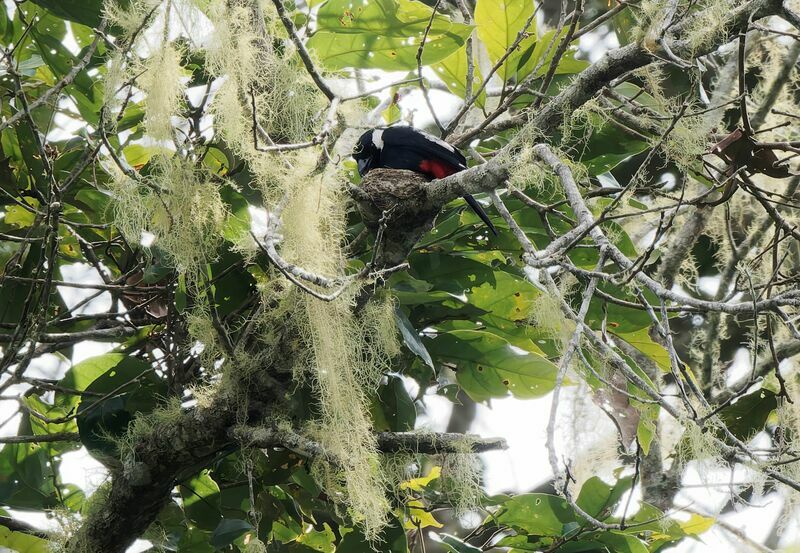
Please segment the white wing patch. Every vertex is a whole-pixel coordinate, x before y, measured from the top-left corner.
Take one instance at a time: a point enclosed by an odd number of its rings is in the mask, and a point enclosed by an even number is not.
[[[432,135],[422,131],[418,131],[424,138],[438,145],[443,147],[452,152],[455,152],[455,148],[450,144]]]
[[[372,141],[375,147],[379,149],[383,149],[384,144],[383,139],[383,129],[375,129],[372,134]]]

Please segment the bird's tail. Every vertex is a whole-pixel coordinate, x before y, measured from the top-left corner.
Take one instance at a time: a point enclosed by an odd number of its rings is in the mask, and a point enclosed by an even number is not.
[[[487,214],[479,203],[472,195],[467,194],[463,196],[466,202],[479,217],[495,236],[498,234],[493,224]]]

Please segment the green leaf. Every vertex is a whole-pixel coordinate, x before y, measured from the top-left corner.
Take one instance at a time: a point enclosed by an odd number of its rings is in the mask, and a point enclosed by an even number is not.
[[[13,531],[3,526],[0,526],[0,550],[8,550],[18,553],[48,553],[52,550],[48,541],[32,535],[20,532]]]
[[[523,59],[523,63],[519,71],[519,79],[526,77],[536,70],[536,76],[542,76],[548,71],[560,43],[568,31],[566,26],[556,38],[556,30],[550,30],[539,38],[528,59]],[[585,61],[574,59],[578,51],[576,46],[570,45],[561,58],[555,71],[555,75],[572,74],[577,73],[588,67],[589,63]],[[553,47],[549,45],[554,41]]]
[[[515,322],[527,322],[535,299],[540,295],[540,291],[528,281],[518,276],[502,271],[494,271],[494,282],[488,282],[472,288],[467,297],[470,303],[494,316]]]
[[[613,332],[614,335],[623,340],[644,354],[656,364],[659,368],[665,372],[671,372],[671,364],[670,355],[664,347],[653,341],[649,334],[648,328],[643,328],[637,331],[627,333]]]
[[[642,450],[646,456],[649,452],[649,448],[657,434],[657,425],[660,414],[660,405],[648,404],[632,401],[632,403],[639,412],[640,416],[637,428],[637,439]]]
[[[92,27],[96,27],[101,22],[103,7],[103,0],[30,0],[34,3],[47,9],[56,15],[64,19],[77,22]],[[123,4],[127,4],[128,0],[116,0],[116,2]]]
[[[31,227],[34,223],[36,218],[36,214],[29,210],[19,205],[8,205],[5,214],[3,221],[9,225],[13,225],[18,228],[26,228]],[[28,200],[31,202],[35,202],[38,204],[35,200]]]
[[[321,62],[332,70],[350,67],[395,70],[409,70],[417,68],[416,55],[433,12],[431,8],[422,3],[411,0],[329,0],[318,11],[316,31],[307,42],[308,47],[314,51]],[[472,26],[452,22],[445,16],[437,14],[431,23],[422,57],[422,64],[427,65],[443,60],[463,45],[472,31]]]
[[[469,396],[475,401],[483,401],[495,397],[505,397],[510,394],[521,399],[540,397],[550,392],[554,385],[557,371],[557,367],[543,356],[513,348],[509,342],[498,336],[487,332],[467,330],[456,330],[439,335],[429,343],[429,349],[439,359],[455,363],[458,382]]]
[[[62,386],[75,389],[81,391],[86,390],[89,385],[96,379],[111,369],[117,367],[124,371],[128,370],[128,365],[141,367],[143,362],[135,358],[133,358],[121,353],[108,353],[102,355],[89,358],[75,365],[69,369],[59,383]]]
[[[196,476],[182,483],[179,487],[180,494],[183,500],[184,510],[188,519],[195,523],[201,528],[207,530],[212,530],[216,533],[219,526],[222,522],[220,491],[218,484],[210,475],[208,470],[203,470]]]
[[[608,172],[624,161],[645,150],[650,146],[648,142],[641,140],[622,130],[618,127],[610,123],[602,121],[597,114],[589,114],[589,124],[592,125],[590,137],[581,153],[580,160],[586,168],[590,176],[596,176]],[[580,136],[580,130],[578,130],[576,136]]]
[[[392,431],[408,431],[413,430],[416,420],[416,411],[413,399],[409,395],[400,377],[393,375],[388,375],[388,383],[380,386],[376,400],[377,404],[373,406],[373,412],[379,428]]]
[[[115,461],[118,455],[115,445],[111,437],[124,435],[130,423],[137,414],[150,412],[158,406],[159,398],[164,397],[167,391],[165,382],[156,375],[148,363],[132,357],[111,357],[101,356],[106,361],[119,360],[93,380],[85,389],[95,395],[83,397],[78,407],[77,422],[82,442],[90,452],[102,462]]]
[[[77,404],[76,400],[66,394],[59,393],[54,396],[53,403],[47,403],[38,396],[32,395],[24,396],[23,401],[28,408],[52,420],[67,418],[73,411]],[[39,435],[44,435],[62,432],[78,432],[77,422],[73,419],[61,423],[47,422],[31,414],[30,422],[33,433]],[[50,455],[54,455],[79,448],[79,445],[68,441],[60,442],[42,443],[43,447],[48,451]]]
[[[626,334],[630,334],[646,328],[652,324],[652,320],[645,309],[634,308],[621,305],[611,302],[599,297],[594,297],[591,302],[586,321],[591,328],[599,330],[605,321],[606,328],[611,331]],[[639,304],[638,298],[624,289],[609,283],[605,282],[598,285],[598,289],[618,299]]]
[[[250,523],[244,520],[224,518],[219,523],[212,533],[210,542],[212,546],[220,549],[232,544],[235,540],[244,534],[254,529]]]
[[[228,213],[222,231],[223,236],[228,240],[235,243],[243,236],[249,233],[251,226],[251,220],[249,210],[249,204],[242,194],[227,184],[220,189],[220,194],[222,198],[228,206]]]
[[[400,330],[403,341],[410,351],[425,362],[431,369],[435,369],[433,362],[430,355],[416,330],[413,327],[404,311],[398,306],[395,307],[395,320],[397,325]]]
[[[440,62],[433,64],[432,68],[451,92],[462,99],[466,99],[467,77],[468,65],[467,60],[466,47],[457,49],[457,51]],[[482,80],[478,64],[474,63],[473,67],[474,71],[472,91],[473,94],[482,85]],[[474,103],[483,109],[486,99],[486,94],[484,89]]]
[[[408,544],[406,534],[399,520],[394,516],[390,514],[390,524],[384,528],[376,543],[380,543],[381,553],[408,553]],[[355,528],[344,536],[336,549],[336,553],[374,553],[375,550],[373,546],[365,537],[359,528]]]
[[[165,153],[165,149],[158,146],[149,146],[136,143],[126,146],[123,150],[123,154],[126,161],[132,168],[137,169],[147,164],[153,156]]]
[[[742,440],[748,440],[759,431],[763,430],[770,413],[777,408],[777,398],[773,392],[763,388],[741,397],[720,412],[720,416],[730,431],[738,438]]]
[[[479,37],[486,47],[493,66],[498,62],[516,40],[529,18],[535,11],[535,3],[531,0],[478,0],[474,16]],[[497,73],[500,78],[506,81],[516,76],[525,52],[534,46],[537,40],[535,17],[527,30],[527,35],[499,69]]]
[[[535,536],[559,536],[563,535],[564,526],[578,520],[575,512],[566,500],[553,495],[538,493],[531,493],[516,496],[504,503],[495,518],[498,524],[506,525]]]
[[[582,486],[578,497],[576,503],[583,511],[595,518],[603,520],[611,514],[619,501],[622,497],[631,487],[632,481],[632,477],[628,476],[621,478],[613,485],[609,485],[597,476],[593,476],[586,481]]]
[[[638,24],[638,22],[631,10],[624,10],[613,17],[611,21],[620,46],[625,46],[634,40],[635,34],[635,29]]]
[[[296,542],[309,548],[310,550],[322,553],[333,553],[335,550],[335,543],[336,536],[330,527],[327,523],[323,523],[323,530],[319,531],[312,529],[306,532],[297,538]]]
[[[614,531],[607,531],[605,532],[599,532],[593,535],[597,542],[606,546],[605,550],[613,551],[617,553],[648,553],[649,550],[643,541],[634,536]]]
[[[218,550],[210,544],[210,533],[196,528],[189,528],[181,537],[178,544],[178,551],[181,553],[213,553]]]
[[[53,477],[53,470],[47,450],[39,444],[31,443],[7,444],[0,450],[0,504],[10,507],[28,509],[41,509],[55,506],[57,502],[56,492]],[[23,417],[16,435],[30,435],[32,431],[28,417]]]

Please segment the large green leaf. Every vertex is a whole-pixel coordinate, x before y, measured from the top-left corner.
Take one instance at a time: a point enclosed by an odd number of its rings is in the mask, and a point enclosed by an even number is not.
[[[34,443],[23,443],[21,444],[6,444],[0,451],[0,505],[4,505],[17,508],[34,509],[41,509],[55,506],[57,500],[52,471],[51,459],[46,450],[42,445]],[[23,417],[17,435],[30,435],[32,430],[27,417]]]
[[[54,395],[53,403],[48,403],[36,395],[29,395],[23,399],[26,406],[37,413],[42,414],[50,420],[63,420],[69,418],[73,413],[76,403],[73,396],[58,393]],[[30,416],[30,423],[34,434],[43,435],[65,432],[78,432],[78,427],[74,418],[70,419],[65,422],[48,422],[34,416]],[[68,441],[58,442],[42,443],[43,447],[49,451],[50,455],[58,454],[79,447],[79,445]]]
[[[377,429],[395,431],[408,431],[413,430],[416,419],[416,411],[413,399],[409,395],[400,377],[390,374],[386,384],[379,387],[372,409]]]
[[[535,3],[531,0],[479,0],[475,10],[475,19],[478,35],[486,47],[492,64],[496,63],[516,41],[520,32],[524,27],[526,22],[535,10]],[[537,43],[535,17],[526,32],[527,33],[514,52],[510,54],[498,71],[498,76],[505,81],[516,76],[525,53]]]
[[[455,363],[458,382],[467,394],[476,402],[511,395],[522,399],[540,397],[551,391],[555,383],[557,367],[542,355],[516,349],[507,341],[493,333],[471,330],[454,330],[440,335],[429,341],[428,348],[438,360]]]
[[[319,9],[316,31],[308,41],[308,47],[314,51],[321,62],[332,70],[348,67],[394,70],[408,70],[417,68],[416,55],[433,12],[431,8],[420,2],[412,0],[329,0]],[[438,14],[433,19],[426,40],[421,62],[426,65],[440,61],[452,54],[463,45],[472,31],[472,26],[452,22],[445,16]]]
[[[762,430],[771,412],[777,408],[777,401],[775,393],[767,389],[762,388],[739,398],[732,404],[721,411],[720,416],[730,431],[741,440],[749,440],[753,435]]]
[[[219,523],[212,533],[210,544],[217,548],[221,549],[230,545],[238,538],[249,531],[253,530],[253,526],[247,521],[240,519],[234,519],[224,518]]]
[[[99,25],[102,17],[103,5],[103,0],[30,0],[34,3],[46,8],[54,14],[65,19],[93,27]],[[128,0],[117,0],[117,3],[122,3],[127,4]]]
[[[119,360],[104,372],[93,380],[85,389],[94,395],[83,397],[78,408],[77,422],[83,444],[99,459],[107,462],[117,458],[116,446],[111,438],[115,436],[122,436],[137,414],[150,412],[156,408],[167,391],[164,381],[156,376],[149,364],[133,357],[111,357],[105,361]]]
[[[589,137],[585,146],[581,151],[580,160],[587,169],[590,176],[595,176],[608,172],[624,161],[641,152],[649,147],[649,143],[622,130],[617,126],[602,120],[599,115],[589,114],[588,119],[588,126],[584,129]],[[578,130],[578,135],[582,132]]]
[[[586,481],[582,486],[576,502],[581,509],[592,517],[603,520],[611,514],[619,501],[622,497],[631,487],[632,481],[632,477],[629,476],[621,478],[613,485],[609,485],[597,476],[593,476]]]
[[[135,358],[133,358],[121,353],[108,353],[102,355],[89,358],[76,364],[66,372],[59,384],[64,387],[81,391],[85,390],[93,381],[113,368],[118,368],[124,371],[130,370],[127,367],[142,367],[143,362]]]
[[[420,337],[418,332],[414,328],[404,311],[398,305],[395,309],[395,321],[400,331],[403,341],[408,348],[412,352],[422,360],[432,369],[435,369],[430,355]]]
[[[25,533],[13,531],[3,526],[0,526],[0,551],[10,551],[18,553],[48,553],[52,550],[50,542],[41,538]]]
[[[659,368],[665,372],[671,372],[671,361],[669,353],[663,346],[653,341],[649,334],[649,330],[645,327],[633,332],[625,333],[617,332],[613,332],[614,335],[623,340],[641,352],[654,362]]]
[[[508,526],[532,535],[541,536],[562,536],[565,530],[564,526],[576,522],[577,516],[575,512],[565,499],[553,495],[538,493],[517,495],[503,504],[495,519],[500,524]]]
[[[220,489],[217,483],[210,475],[208,471],[204,470],[194,477],[182,483],[179,488],[187,518],[203,529],[216,531],[222,520],[220,496]]]
[[[433,65],[433,69],[451,92],[463,99],[466,98],[467,88],[467,83],[468,61],[465,47],[462,47],[448,57]],[[473,81],[472,94],[482,85],[482,80],[478,63],[473,63]],[[484,107],[486,99],[486,93],[484,89],[474,102],[480,107]]]

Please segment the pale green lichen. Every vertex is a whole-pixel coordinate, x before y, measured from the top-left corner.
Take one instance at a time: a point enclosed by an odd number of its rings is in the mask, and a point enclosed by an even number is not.
[[[107,21],[112,25],[120,29],[123,37],[130,39],[133,34],[141,29],[147,18],[162,4],[162,0],[132,0],[126,3],[113,0],[106,0],[104,3],[104,15]]]
[[[563,313],[560,298],[566,297],[580,284],[572,275],[564,274],[558,284],[559,291],[558,296],[547,293],[540,293],[534,300],[531,306],[529,319],[532,326],[542,331],[559,345],[561,350],[565,349],[575,330],[575,323]]]
[[[181,62],[182,54],[171,42],[164,42],[160,48],[143,61],[141,73],[136,82],[138,87],[144,94],[145,127],[147,134],[155,140],[170,141],[173,137],[172,117],[178,115],[184,103],[186,80]]]
[[[259,155],[254,151],[252,104],[256,106],[256,120],[259,126],[259,141],[265,146],[270,139],[279,142],[292,142],[306,138],[320,120],[325,101],[309,80],[307,74],[295,64],[291,56],[278,52],[260,24],[270,26],[273,15],[266,5],[261,6],[260,15],[267,17],[265,22],[255,23],[252,3],[239,0],[231,2],[213,0],[208,9],[209,16],[215,23],[214,33],[206,50],[207,68],[212,75],[225,78],[225,82],[216,94],[211,106],[211,111],[218,123],[216,127],[230,146],[245,156]]]
[[[266,329],[273,328],[279,318],[281,327],[298,340],[293,346],[295,378],[309,383],[319,398],[319,417],[309,422],[300,432],[318,443],[326,451],[326,457],[315,460],[312,472],[331,497],[363,530],[370,540],[375,540],[386,523],[390,507],[386,494],[386,482],[372,427],[367,397],[376,390],[382,375],[390,366],[391,359],[399,350],[393,315],[394,304],[389,296],[376,296],[355,315],[353,306],[361,287],[354,285],[333,302],[322,301],[293,287],[271,284],[262,286],[266,298],[275,308],[257,322]],[[344,197],[329,171],[320,175],[274,181],[270,186],[282,185],[286,198],[281,214],[283,239],[280,246],[281,255],[288,261],[320,274],[335,275],[344,273],[346,263],[343,249],[345,225]],[[312,159],[298,156],[291,159],[300,168],[304,160]],[[272,340],[274,331],[267,331],[266,340]],[[273,279],[279,282],[284,279],[277,273]]]
[[[109,187],[114,199],[114,219],[119,229],[131,243],[138,243],[146,232],[155,236],[153,244],[166,253],[177,268],[188,273],[194,273],[204,264],[216,259],[218,247],[222,240],[222,229],[226,214],[226,207],[221,198],[218,187],[204,170],[189,160],[176,156],[169,157],[159,155],[150,160],[151,171],[148,176],[131,177],[118,170],[113,171]]]
[[[481,480],[483,468],[479,458],[473,451],[474,440],[467,435],[463,439],[450,443],[456,451],[440,455],[441,471],[440,484],[441,490],[448,503],[454,510],[458,517],[475,510],[480,506],[483,493],[481,486]]]

